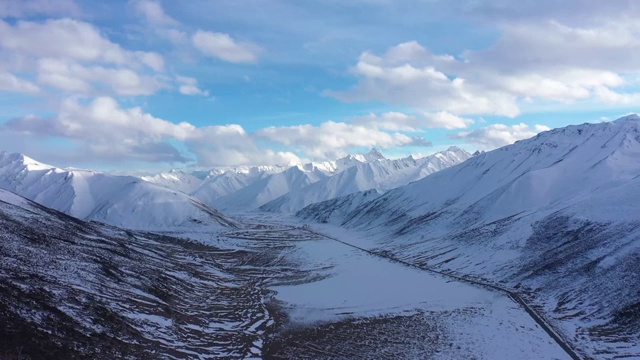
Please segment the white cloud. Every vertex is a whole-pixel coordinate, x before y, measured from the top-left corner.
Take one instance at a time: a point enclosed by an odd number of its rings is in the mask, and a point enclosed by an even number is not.
[[[471,119],[460,117],[444,111],[440,111],[440,112],[424,114],[429,121],[427,127],[435,128],[456,129],[465,128],[475,123],[475,121]]]
[[[445,111],[454,115],[469,114],[490,114],[514,117],[520,113],[520,102],[526,101],[535,105],[536,101],[570,103],[585,100],[593,100],[608,103],[631,103],[638,97],[625,91],[615,91],[631,86],[629,79],[640,76],[640,25],[634,16],[621,15],[616,18],[592,18],[589,24],[570,25],[553,20],[524,21],[520,22],[504,20],[497,26],[501,35],[495,43],[484,49],[462,52],[458,58],[445,54],[437,56],[416,42],[403,43],[390,48],[382,56],[364,51],[351,71],[359,80],[354,88],[344,91],[327,91],[325,94],[346,102],[363,101],[382,101],[389,104],[407,105],[429,112]]]
[[[82,13],[78,5],[72,0],[2,0],[0,3],[0,18],[9,17],[14,17],[18,18],[35,14],[54,15],[72,16],[79,17]]]
[[[92,25],[85,22],[69,19],[51,19],[41,23],[25,21],[19,21],[13,25],[0,20],[0,48],[16,53],[42,58],[58,58],[71,59],[82,62],[99,62],[118,65],[143,64],[155,70],[161,67],[162,56],[154,53],[127,51],[117,44],[104,37],[99,30]]]
[[[343,155],[349,149],[355,147],[375,147],[388,148],[400,146],[431,146],[429,142],[419,137],[412,137],[399,133],[391,133],[362,125],[340,122],[328,121],[316,126],[308,124],[303,125],[279,127],[273,126],[258,130],[255,135],[259,138],[287,146],[292,146],[299,149],[312,158],[321,159],[333,158]]]
[[[203,166],[255,165],[264,164],[284,164],[300,161],[295,154],[288,152],[279,152],[259,147],[251,134],[247,133],[240,125],[234,124],[198,127],[186,122],[176,124],[150,115],[138,107],[122,108],[115,99],[108,97],[98,97],[86,104],[74,98],[68,99],[61,104],[57,116],[50,118],[27,116],[10,121],[0,128],[0,134],[16,134],[23,139],[33,136],[47,137],[51,136],[69,139],[78,148],[77,153],[84,159],[119,161],[132,160],[155,162],[186,162],[191,161],[171,144],[175,141],[180,142],[192,153],[196,155],[198,165]]]
[[[58,19],[41,22],[19,21],[13,25],[0,20],[0,54],[9,59],[13,59],[23,73],[32,72],[38,84],[80,95],[108,94],[122,96],[150,95],[165,87],[164,60],[162,56],[154,52],[127,50],[109,40],[94,26],[85,22],[68,19]],[[34,91],[33,87],[12,81],[14,91]]]
[[[359,82],[355,88],[344,92],[329,91],[325,94],[346,102],[378,100],[393,104],[409,105],[425,111],[434,112],[443,111],[454,114],[493,114],[511,116],[516,116],[519,112],[516,102],[516,97],[510,94],[481,86],[457,76],[455,70],[460,64],[449,56],[433,56],[424,48],[415,42],[409,42],[390,48],[382,57],[367,52],[363,53],[352,71],[359,78]],[[438,69],[435,65],[440,65],[443,69]]]
[[[5,91],[23,93],[36,93],[40,91],[38,86],[28,81],[21,79],[10,73],[4,72],[0,72],[0,91]]]
[[[71,62],[49,58],[45,58],[38,61],[38,81],[42,84],[54,87],[74,94],[89,95],[100,93],[110,93],[127,96],[150,95],[166,86],[156,77],[141,75],[127,68],[115,68],[100,66],[86,66]]]
[[[198,87],[198,83],[197,79],[188,77],[181,76],[177,76],[176,79],[179,85],[179,93],[186,95],[190,95],[209,96],[209,92],[201,89]]]
[[[611,104],[632,105],[637,105],[640,101],[640,93],[624,93],[616,92],[612,90],[605,87],[598,87],[595,91],[596,98],[605,103]]]
[[[461,132],[450,135],[450,139],[462,140],[465,142],[479,146],[480,148],[488,150],[514,143],[516,141],[529,138],[534,136],[540,132],[550,130],[549,127],[542,125],[536,125],[532,128],[523,123],[510,126],[502,124],[494,124],[468,132]]]
[[[133,5],[136,11],[144,17],[146,21],[153,25],[158,25],[162,26],[171,25],[176,25],[179,23],[177,21],[166,14],[159,1],[155,0],[134,0]]]
[[[138,60],[143,64],[157,72],[163,71],[164,67],[164,58],[157,53],[153,52],[149,52],[135,51],[134,53]]]
[[[447,112],[425,113],[420,116],[409,115],[399,112],[387,112],[379,115],[373,113],[366,116],[355,118],[354,123],[373,127],[384,130],[393,131],[420,132],[427,128],[464,129],[475,122],[471,119],[456,116]]]
[[[252,43],[236,41],[227,34],[198,30],[192,37],[193,45],[204,54],[209,56],[218,58],[225,61],[235,63],[253,63],[257,62],[260,48]]]

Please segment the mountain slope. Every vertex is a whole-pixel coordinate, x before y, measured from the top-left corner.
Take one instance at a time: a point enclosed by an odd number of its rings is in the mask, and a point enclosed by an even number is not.
[[[143,176],[141,179],[151,183],[188,194],[192,193],[195,190],[202,184],[204,180],[193,174],[177,170],[171,170],[171,171],[150,176]]]
[[[261,180],[270,175],[271,171],[254,168],[247,171],[237,171],[231,170],[207,179],[196,189],[191,194],[210,206],[217,206],[217,201],[220,197],[229,196],[244,188]]]
[[[86,170],[64,170],[40,163],[23,155],[1,152],[0,157],[0,188],[14,192],[48,207],[61,211],[78,218],[105,222],[113,225],[139,229],[164,229],[198,225],[215,226],[238,226],[237,222],[224,216],[216,210],[205,205],[200,201],[181,192],[168,189],[134,177],[124,176],[114,176]]]
[[[309,171],[304,171],[297,167],[292,167],[282,172],[269,175],[235,192],[217,199],[216,203],[219,208],[226,210],[252,210],[291,191],[302,189],[326,177],[325,173],[317,169]]]
[[[285,262],[265,249],[257,250],[217,248],[163,235],[129,231],[93,222],[85,222],[27,200],[4,190],[0,191],[0,270],[0,359],[99,359],[216,358],[243,358],[260,356],[260,345],[274,322],[263,302],[268,292],[250,272],[242,270],[243,266],[254,269],[263,276],[274,257],[284,266]],[[277,268],[272,276],[277,279]]]
[[[310,220],[318,219],[365,231],[377,241],[373,246],[403,260],[503,283],[522,292],[554,322],[576,344],[588,354],[602,358],[618,356],[640,356],[640,314],[639,272],[640,246],[640,131],[640,117],[629,116],[610,123],[571,126],[542,133],[533,138],[476,156],[467,161],[370,200],[366,198],[350,206],[353,211],[342,212],[331,202],[318,203],[301,210],[297,215]]]
[[[391,160],[385,159],[378,150],[374,155],[368,154],[372,160],[365,162],[358,162],[337,174],[303,188],[289,192],[285,195],[262,206],[260,210],[275,212],[294,212],[314,203],[361,191],[374,189],[381,192],[397,187],[422,178],[432,173],[464,161],[471,157],[469,153],[457,147],[452,147],[447,150],[424,158],[415,158],[411,156],[403,159]]]

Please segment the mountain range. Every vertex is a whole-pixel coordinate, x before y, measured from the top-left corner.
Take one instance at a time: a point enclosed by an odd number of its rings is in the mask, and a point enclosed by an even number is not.
[[[22,154],[0,152],[0,187],[52,208],[82,219],[99,221],[118,226],[136,229],[172,229],[193,226],[238,226],[234,221],[217,210],[233,211],[252,210],[292,192],[295,200],[312,185],[319,185],[309,189],[312,198],[298,199],[295,204],[271,208],[278,211],[292,211],[300,209],[314,199],[325,200],[336,196],[369,189],[387,190],[393,184],[403,184],[464,160],[470,156],[466,151],[453,147],[445,151],[423,158],[410,157],[397,160],[387,160],[376,148],[366,155],[350,155],[333,162],[315,163],[288,167],[264,166],[223,170],[214,169],[189,173],[177,170],[144,177],[118,176],[89,170],[63,169],[41,163]],[[354,176],[363,180],[351,183],[347,179]]]
[[[541,133],[532,138],[475,156],[464,162],[435,173],[420,180],[379,195],[364,192],[310,205],[296,214],[304,220],[338,225],[343,228],[365,232],[373,241],[371,248],[407,262],[501,284],[524,293],[572,342],[590,353],[608,357],[617,354],[639,355],[638,341],[640,332],[640,261],[640,117],[631,115],[612,122],[571,126]]]
[[[241,248],[231,240],[248,241],[245,229],[264,231],[258,220],[284,218],[281,213],[295,213],[297,225],[275,223],[264,240],[277,245],[280,231],[305,231],[312,236],[328,232],[341,243],[402,263],[516,293],[583,356],[597,358],[640,357],[640,344],[640,211],[640,117],[631,114],[612,122],[576,125],[551,130],[498,149],[473,155],[456,147],[422,158],[386,159],[377,148],[363,155],[350,155],[335,161],[281,167],[269,166],[187,172],[178,170],[144,177],[118,176],[93,171],[55,168],[20,154],[0,153],[0,220],[16,234],[32,234],[7,245],[13,249],[46,236],[28,226],[33,223],[62,229],[59,239],[67,239],[73,231],[81,229],[83,243],[96,238],[113,248],[126,239],[151,244],[158,250],[166,243],[175,246],[177,239],[168,239],[94,223],[74,224],[75,219],[54,211],[59,211],[79,219],[95,221],[135,230],[212,234],[228,233],[232,248]],[[258,271],[245,263],[261,259],[263,249],[237,265],[243,271]],[[220,268],[216,276],[227,279],[229,268]],[[227,212],[246,212],[233,219],[217,209]],[[256,297],[251,306],[263,307]],[[287,270],[289,264],[273,260]],[[181,249],[178,263],[187,254]],[[305,264],[321,268],[326,264]]]
[[[42,205],[82,219],[99,221],[122,227],[137,229],[170,229],[197,226],[219,227],[238,226],[235,221],[197,199],[177,190],[172,190],[132,176],[117,176],[86,170],[74,170],[61,169],[41,163],[21,154],[10,154],[3,151],[0,155],[0,187],[37,202]]]

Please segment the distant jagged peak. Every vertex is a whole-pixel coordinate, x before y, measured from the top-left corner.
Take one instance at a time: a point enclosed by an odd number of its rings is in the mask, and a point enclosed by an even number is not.
[[[373,147],[366,155],[365,153],[365,158],[370,161],[382,160],[386,160],[386,158],[382,153],[380,149],[376,147]]]
[[[446,152],[455,152],[457,153],[462,152],[467,153],[467,151],[455,145],[451,145],[453,146],[449,146],[445,151]]]

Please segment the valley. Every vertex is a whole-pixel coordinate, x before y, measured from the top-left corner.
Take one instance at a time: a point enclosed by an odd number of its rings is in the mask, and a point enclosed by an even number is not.
[[[218,357],[231,358],[367,358],[395,354],[404,358],[428,357],[530,358],[551,357],[561,359],[570,358],[527,314],[519,305],[504,295],[372,255],[321,235],[306,226],[258,215],[240,218],[244,228],[228,231],[183,234],[181,239],[173,236],[123,230],[95,223],[84,223],[4,192],[2,196],[2,228],[12,230],[2,235],[3,290],[0,299],[6,325],[0,353],[11,354],[16,348],[35,358],[50,354],[71,358],[154,358],[158,356],[177,359]]]
[[[140,177],[52,167],[20,154],[0,153],[0,200],[1,312],[4,322],[0,355],[39,358],[168,358],[172,359],[237,358],[366,359],[370,358],[585,359],[633,358],[640,356],[638,272],[640,221],[637,207],[640,191],[640,117],[632,115],[608,123],[579,125],[551,130],[490,152],[470,154],[454,147],[424,158],[387,159],[377,150],[332,161],[300,165],[186,172],[176,171]]]

